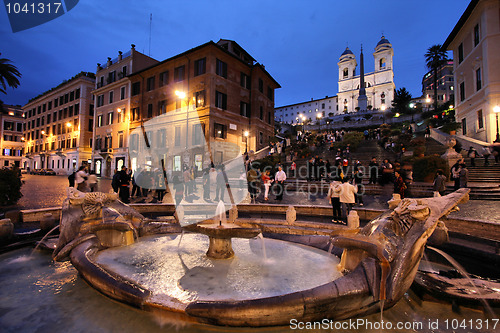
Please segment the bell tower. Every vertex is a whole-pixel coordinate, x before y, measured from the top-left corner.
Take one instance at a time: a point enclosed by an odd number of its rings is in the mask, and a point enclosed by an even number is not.
[[[375,65],[374,67],[376,72],[387,70],[393,70],[393,49],[391,44],[383,35],[380,40],[377,44],[375,48],[375,52],[373,53]]]
[[[357,64],[355,56],[351,50],[347,46],[346,49],[342,54],[340,58],[338,63],[339,71],[339,92],[343,90],[341,88],[340,82],[344,80],[351,79],[356,75],[356,70]]]

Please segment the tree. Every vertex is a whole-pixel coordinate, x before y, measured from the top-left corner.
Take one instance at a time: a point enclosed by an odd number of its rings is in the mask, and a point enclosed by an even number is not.
[[[412,98],[411,94],[409,93],[405,87],[403,87],[395,91],[394,98],[392,102],[393,112],[399,113],[402,114],[407,114],[411,113],[412,110],[409,105]]]
[[[437,110],[438,99],[437,96],[437,81],[438,69],[443,65],[449,60],[446,54],[446,51],[442,49],[442,47],[439,43],[428,48],[427,52],[425,54],[426,65],[428,69],[433,71],[433,76],[434,100],[434,110]]]
[[[10,64],[10,60],[4,58],[0,58],[0,92],[6,94],[7,85],[13,88],[18,88],[20,83],[18,78],[20,78],[21,74],[15,65]]]

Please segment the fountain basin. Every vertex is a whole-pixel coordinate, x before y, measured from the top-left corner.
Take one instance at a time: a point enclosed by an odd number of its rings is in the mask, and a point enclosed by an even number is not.
[[[229,260],[214,260],[204,255],[203,251],[209,241],[207,236],[196,234],[185,234],[180,249],[177,248],[179,234],[168,235],[143,237],[133,245],[98,251],[98,239],[91,239],[74,248],[70,257],[73,264],[86,280],[94,287],[110,297],[143,309],[157,312],[164,311],[184,316],[183,320],[222,325],[239,326],[256,326],[285,325],[293,317],[305,316],[306,303],[314,302],[320,297],[326,298],[339,294],[334,282],[342,275],[335,270],[340,259],[319,249],[279,240],[265,239],[267,259],[263,257],[260,239],[233,239],[236,256]],[[317,319],[323,316],[322,308],[318,306],[314,315]],[[329,238],[324,237],[325,245]]]

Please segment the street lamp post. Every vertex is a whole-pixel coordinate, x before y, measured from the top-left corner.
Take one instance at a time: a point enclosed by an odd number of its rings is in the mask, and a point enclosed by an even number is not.
[[[246,142],[245,149],[245,154],[247,154],[248,150],[248,143],[249,131],[245,131],[244,133],[245,139],[245,144]]]
[[[318,120],[319,128],[319,132],[321,132],[321,123],[322,113],[318,113],[316,116],[316,117]]]
[[[382,104],[381,107],[381,109],[384,113],[384,121],[386,117],[386,111],[385,113],[386,109],[386,105],[384,104]]]
[[[496,140],[493,142],[500,143],[499,123],[499,121],[500,105],[499,107],[498,105],[494,107],[493,110],[495,112],[496,118]]]
[[[185,154],[188,154],[188,142],[189,124],[189,99],[187,99],[186,98],[187,96],[187,94],[186,93],[182,91],[177,90],[176,89],[175,94],[181,100],[186,99],[186,140],[186,149]],[[189,160],[189,155],[187,155],[188,157]],[[185,162],[184,160],[183,163]]]

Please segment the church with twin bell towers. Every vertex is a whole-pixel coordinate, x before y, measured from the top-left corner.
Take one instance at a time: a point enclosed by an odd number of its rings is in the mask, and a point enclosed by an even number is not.
[[[391,44],[383,35],[381,39],[377,44],[373,53],[374,61],[374,72],[368,73],[364,73],[364,59],[363,50],[361,47],[360,60],[360,72],[358,76],[356,72],[357,64],[356,55],[347,47],[341,56],[338,63],[339,71],[338,89],[337,100],[339,111],[345,113],[369,110],[385,110],[385,108],[390,108],[394,97],[395,86],[394,82],[393,61],[393,49]]]

